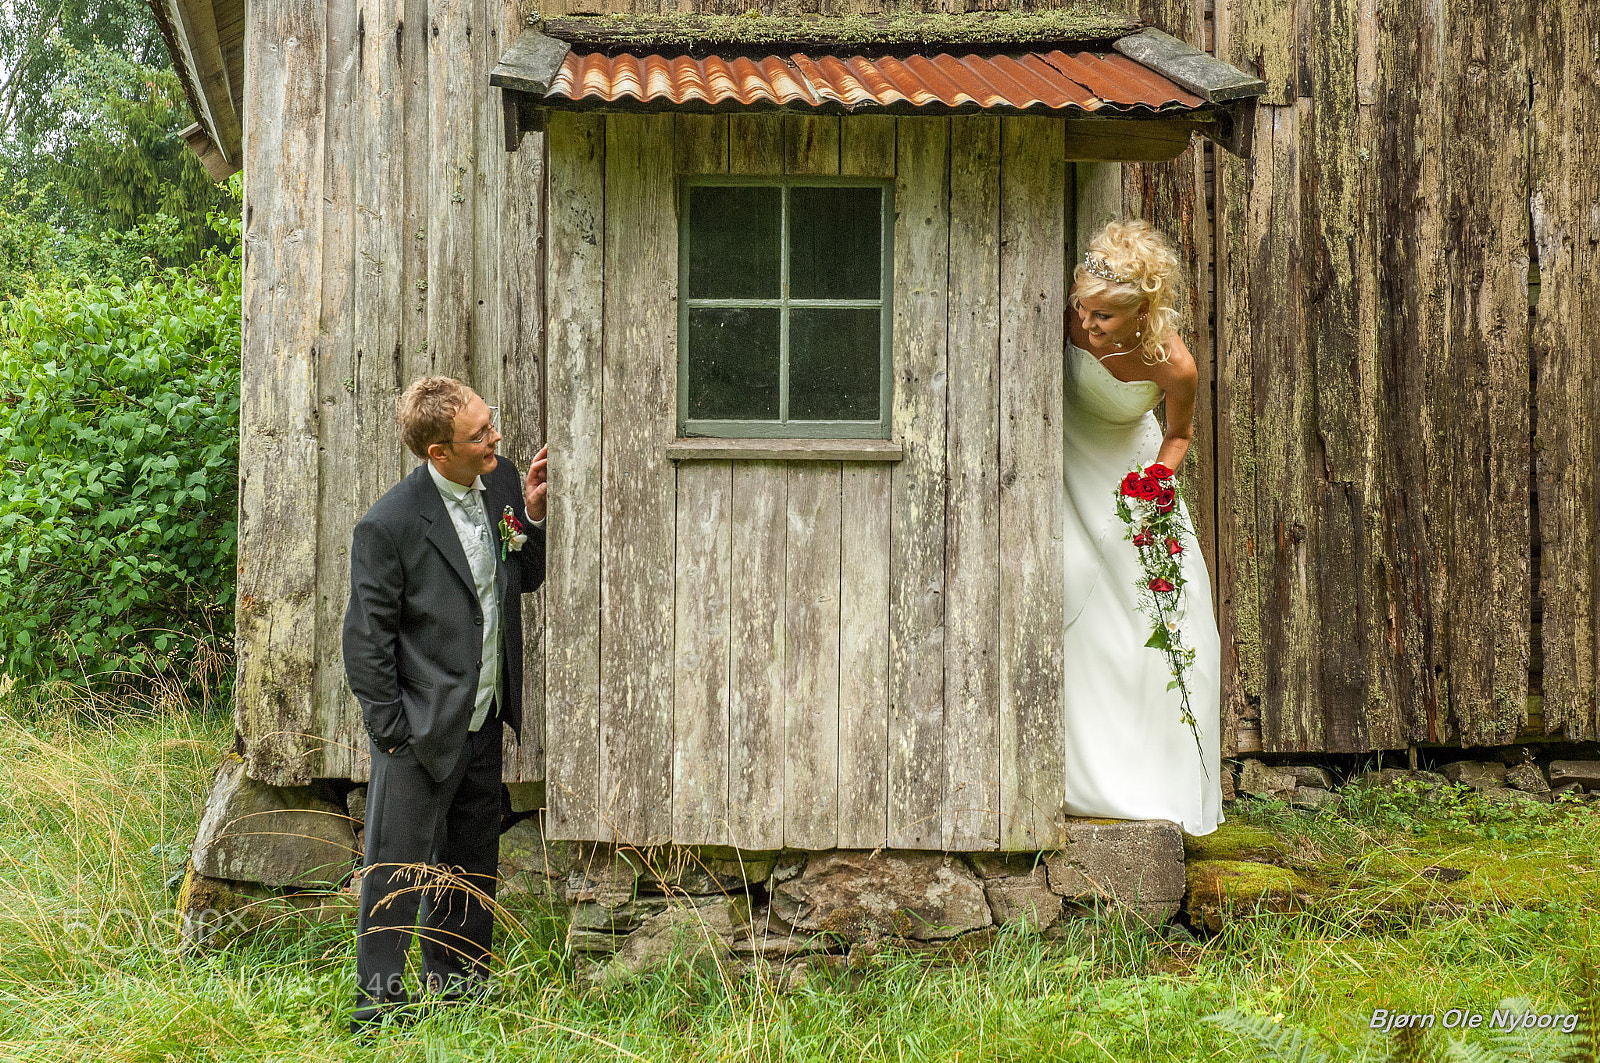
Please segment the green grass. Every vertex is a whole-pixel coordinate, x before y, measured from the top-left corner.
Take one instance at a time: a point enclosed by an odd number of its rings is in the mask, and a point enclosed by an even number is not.
[[[1202,1019],[1227,1009],[1317,1043],[1331,1059],[1388,1058],[1394,1044],[1366,1031],[1371,1011],[1488,1011],[1505,997],[1523,997],[1545,1011],[1573,1012],[1584,998],[1577,963],[1600,943],[1600,814],[1584,806],[1496,809],[1454,791],[1431,803],[1418,794],[1368,794],[1332,817],[1264,803],[1230,805],[1230,822],[1254,829],[1233,842],[1294,868],[1314,893],[1302,912],[1234,919],[1219,935],[1192,944],[1108,923],[1076,922],[1055,941],[1009,933],[958,954],[883,951],[852,965],[815,966],[799,977],[686,965],[622,985],[593,986],[579,978],[554,916],[516,898],[497,936],[503,990],[485,1006],[435,1017],[363,1049],[344,1032],[353,984],[353,925],[286,926],[255,933],[218,952],[179,959],[173,929],[176,882],[220,754],[233,740],[225,710],[168,703],[105,712],[69,690],[0,700],[0,1058],[20,1060],[647,1060],[1140,1061],[1253,1059],[1250,1036]],[[1486,1052],[1491,1038],[1476,1030],[1465,1038]]]

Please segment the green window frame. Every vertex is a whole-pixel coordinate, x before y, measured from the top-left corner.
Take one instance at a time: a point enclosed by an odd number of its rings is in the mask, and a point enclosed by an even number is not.
[[[744,438],[889,438],[891,429],[894,193],[893,180],[853,177],[780,177],[708,175],[682,179],[680,186],[677,421],[678,435]],[[791,293],[791,236],[793,228],[793,190],[806,188],[871,188],[879,191],[877,287],[876,298],[797,297]],[[778,282],[775,294],[726,296],[692,291],[691,248],[696,222],[691,208],[695,188],[776,188],[780,204]],[[691,416],[691,374],[700,368],[690,315],[702,323],[720,313],[735,321],[742,315],[749,319],[777,313],[777,416]],[[831,313],[855,311],[858,326],[868,310],[875,314],[877,329],[876,417],[791,417],[791,351],[796,330],[820,347],[827,341],[821,337],[842,333],[821,327]],[[853,401],[867,401],[866,381],[855,382]],[[769,368],[760,374],[766,389],[771,387]],[[856,363],[858,375],[866,365],[864,358]],[[858,279],[864,272],[859,267],[852,272]],[[803,323],[798,331],[791,327],[797,320]]]

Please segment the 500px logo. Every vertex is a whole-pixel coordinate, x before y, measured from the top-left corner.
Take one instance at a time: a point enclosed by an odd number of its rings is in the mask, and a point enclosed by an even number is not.
[[[63,914],[63,931],[77,948],[112,951],[147,948],[175,951],[181,940],[203,942],[224,931],[244,931],[248,926],[241,911],[226,912],[214,909],[183,911],[176,909],[157,910],[146,913],[124,908],[101,909],[66,909]]]

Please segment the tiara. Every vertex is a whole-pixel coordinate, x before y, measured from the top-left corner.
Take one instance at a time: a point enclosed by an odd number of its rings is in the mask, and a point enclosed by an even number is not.
[[[1131,284],[1137,280],[1137,276],[1125,276],[1115,273],[1106,261],[1090,252],[1086,252],[1083,261],[1083,268],[1088,272],[1107,281],[1122,284]]]

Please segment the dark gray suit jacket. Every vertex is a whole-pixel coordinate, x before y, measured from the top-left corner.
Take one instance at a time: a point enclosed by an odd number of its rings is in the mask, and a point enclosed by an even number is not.
[[[343,629],[343,652],[348,683],[360,704],[366,729],[386,753],[406,745],[435,781],[448,777],[466,746],[482,658],[483,619],[469,565],[452,521],[425,464],[420,466],[378,500],[354,529],[351,558],[351,591]],[[526,519],[520,473],[509,459],[501,455],[494,471],[483,476],[485,505],[493,529],[504,653],[498,697],[505,717],[521,740],[522,642],[520,595],[537,589],[544,580],[545,536]],[[509,505],[528,533],[528,542],[500,563],[499,519]]]

